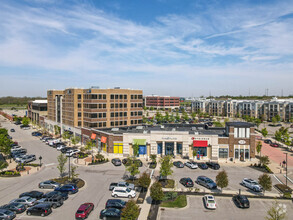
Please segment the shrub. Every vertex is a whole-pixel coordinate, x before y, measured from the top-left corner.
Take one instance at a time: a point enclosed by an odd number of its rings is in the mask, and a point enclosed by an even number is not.
[[[270,168],[266,165],[264,165],[264,167],[268,173],[273,173]]]
[[[178,195],[178,193],[176,192],[171,192],[173,191],[169,192],[166,192],[164,196],[163,201],[171,200],[175,199]]]
[[[276,188],[281,192],[284,193],[292,193],[292,189],[290,187],[283,184],[276,184],[275,187]]]

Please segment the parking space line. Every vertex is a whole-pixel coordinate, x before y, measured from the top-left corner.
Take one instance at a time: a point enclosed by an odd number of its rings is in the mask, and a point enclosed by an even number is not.
[[[283,184],[283,183],[274,173],[273,175],[277,181],[281,184]]]

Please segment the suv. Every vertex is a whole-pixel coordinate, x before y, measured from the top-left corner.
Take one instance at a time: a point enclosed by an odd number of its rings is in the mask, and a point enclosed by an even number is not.
[[[35,191],[29,191],[31,192],[26,192],[19,195],[19,198],[26,196],[38,199],[41,199],[42,198],[44,194],[43,192]]]
[[[193,182],[191,178],[181,178],[179,182],[184,186],[187,187],[193,187],[194,186]]]
[[[215,170],[216,170],[220,169],[220,165],[218,163],[214,162],[206,162],[207,166]]]
[[[184,168],[184,164],[180,161],[177,161],[173,162],[173,165],[177,167],[178,168]]]
[[[136,192],[135,191],[130,189],[126,187],[115,187],[112,192],[112,196],[116,198],[118,197],[122,197],[135,198],[136,194]]]
[[[115,166],[121,166],[121,160],[119,158],[115,158],[111,160],[112,164]]]
[[[62,187],[55,188],[55,191],[66,192],[68,192],[70,194],[74,194],[78,192],[78,189],[76,185],[74,184],[65,184],[67,185],[63,185]]]
[[[211,179],[205,176],[199,176],[195,182],[198,184],[203,186],[209,189],[216,189],[217,187],[216,183]]]
[[[126,205],[126,201],[119,199],[110,199],[108,200],[107,201],[105,207],[105,209],[112,208],[120,209],[120,210],[124,208]]]
[[[50,204],[45,204],[46,203],[42,204],[38,204],[28,209],[26,213],[30,216],[31,215],[39,215],[43,217],[49,215],[52,211],[51,206],[50,208]]]
[[[129,183],[125,182],[119,182],[117,183],[111,183],[109,187],[110,192],[111,191],[116,187],[126,187],[132,190],[134,190],[135,187],[134,184]]]
[[[39,184],[39,188],[49,188],[54,189],[58,187],[60,187],[60,183],[58,183],[52,180],[46,180],[48,181],[44,181],[40,183]]]
[[[78,219],[84,219],[88,217],[90,213],[94,210],[94,204],[92,203],[85,203],[80,206],[75,214],[75,218]]]
[[[5,219],[5,220],[13,219],[17,216],[16,215],[14,212],[7,209],[0,209],[0,219]]]
[[[55,196],[46,198],[43,198],[37,201],[37,204],[45,203],[50,204],[50,207],[54,208],[54,209],[63,205],[63,200],[62,196],[58,195]]]
[[[33,206],[36,202],[37,200],[35,198],[31,198],[31,197],[26,196],[24,197],[20,197],[22,198],[15,199],[9,202],[12,203],[20,203],[26,206],[26,207],[31,206]]]
[[[270,139],[266,139],[265,138],[264,143],[268,144],[272,144],[272,141]]]
[[[36,160],[36,156],[34,155],[26,155],[26,156],[22,158],[19,162],[22,163],[26,163],[31,162]]]
[[[188,161],[185,163],[185,167],[186,166],[191,169],[197,169],[198,167],[197,163],[192,161]]]
[[[63,201],[68,199],[68,193],[66,192],[52,191],[47,193],[42,197],[46,198],[53,197],[57,195],[60,195],[62,197]]]
[[[245,178],[243,179],[241,184],[246,187],[256,192],[260,192],[262,191],[262,187],[259,185],[257,181],[251,179]]]

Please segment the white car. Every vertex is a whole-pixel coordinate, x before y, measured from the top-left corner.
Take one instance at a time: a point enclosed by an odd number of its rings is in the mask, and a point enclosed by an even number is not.
[[[11,148],[11,152],[13,152],[14,151],[22,148],[22,147],[17,145],[12,147]]]
[[[59,151],[68,146],[64,145],[59,145],[56,149]]]
[[[259,185],[257,181],[251,179],[245,178],[244,178],[241,183],[244,186],[256,192],[260,192],[262,191],[262,187]]]
[[[80,152],[80,150],[78,149],[74,149],[72,150],[68,150],[70,151],[66,152],[66,156],[69,157],[73,156],[74,154]]]
[[[115,187],[112,192],[112,196],[116,198],[118,197],[122,197],[135,198],[136,194],[136,192],[135,191],[130,189],[126,187]]]
[[[21,129],[25,130],[29,130],[31,128],[29,127],[24,127]]]
[[[192,169],[197,169],[198,167],[197,163],[196,162],[188,161],[185,163],[185,167],[186,166]]]
[[[53,145],[61,142],[61,140],[59,139],[53,139],[55,140],[50,140],[48,143],[49,146],[53,146]]]
[[[216,202],[213,196],[211,195],[206,195],[202,198],[204,199],[204,203],[207,209],[216,209]]]

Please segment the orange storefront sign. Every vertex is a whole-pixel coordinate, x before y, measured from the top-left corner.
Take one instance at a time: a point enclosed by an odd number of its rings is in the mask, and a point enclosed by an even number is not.
[[[94,133],[91,134],[91,139],[94,140],[96,139],[96,134]]]
[[[101,138],[101,142],[104,143],[106,143],[107,139],[106,137],[102,136]]]

